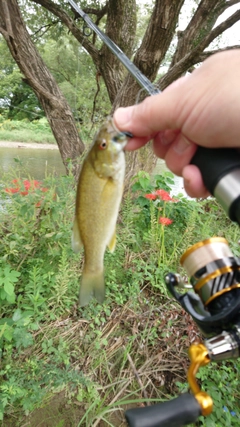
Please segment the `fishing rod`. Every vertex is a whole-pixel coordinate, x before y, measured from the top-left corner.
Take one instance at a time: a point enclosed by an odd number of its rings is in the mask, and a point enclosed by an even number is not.
[[[240,156],[236,149],[212,149],[199,146],[191,162],[196,165],[200,169],[203,179],[205,185],[212,195],[216,197],[232,221],[240,222]],[[72,0],[67,0],[72,7],[83,19],[89,28],[92,29],[126,68],[139,84],[150,95],[155,95],[161,92],[150,82],[114,42],[105,34],[101,30],[81,8]]]
[[[204,344],[193,344],[189,350],[190,365],[188,373],[188,377],[191,393],[185,393],[173,400],[156,405],[127,410],[125,414],[129,427],[178,427],[196,422],[199,416],[211,414],[213,403],[211,397],[200,389],[196,379],[197,370],[211,361],[220,361],[240,357],[240,258],[234,257],[225,238],[214,237],[195,244],[184,253],[180,261],[190,277],[190,285],[195,292],[178,293],[175,289],[186,287],[185,281],[177,273],[170,273],[166,276],[165,281],[168,290],[185,311],[189,313],[202,332],[207,338]],[[240,226],[240,155],[236,149],[214,149],[199,147],[191,161],[200,169],[206,188],[216,197],[231,220],[237,222]],[[73,0],[66,0],[83,19],[89,28],[94,31],[126,68],[139,84],[150,96],[161,93],[140,71],[113,41],[98,28],[92,21],[89,16],[80,9]]]
[[[124,53],[108,36],[101,31],[101,30],[81,8],[72,0],[67,0],[68,2],[73,8],[83,19],[85,21],[89,28],[93,30],[119,60],[139,84],[143,88],[146,90],[149,95],[154,95],[160,93],[160,90],[155,87],[147,78],[146,76],[141,73],[141,72]]]

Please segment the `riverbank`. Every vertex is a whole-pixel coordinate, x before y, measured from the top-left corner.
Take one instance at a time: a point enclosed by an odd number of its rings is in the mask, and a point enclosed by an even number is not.
[[[0,147],[11,148],[17,148],[22,149],[26,148],[41,149],[58,150],[58,148],[57,144],[40,143],[36,143],[26,142],[28,143],[22,142],[3,141],[0,141]]]

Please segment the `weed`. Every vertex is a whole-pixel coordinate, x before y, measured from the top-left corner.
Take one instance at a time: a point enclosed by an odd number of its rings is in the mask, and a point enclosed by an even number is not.
[[[39,119],[41,120],[28,121],[27,119],[18,121],[19,120],[0,120],[0,139],[4,141],[32,142],[45,143],[55,143],[55,139],[46,118]]]
[[[184,388],[187,367],[186,352],[192,340],[200,335],[191,318],[183,314],[180,308],[169,298],[164,281],[165,274],[170,271],[180,271],[179,258],[188,247],[198,241],[213,235],[220,235],[227,238],[235,254],[239,255],[236,229],[226,217],[214,200],[193,201],[178,195],[175,200],[170,194],[173,176],[169,173],[152,178],[143,171],[138,174],[123,203],[117,226],[117,245],[114,254],[106,252],[105,259],[106,298],[102,306],[93,299],[88,306],[80,309],[77,304],[81,271],[82,257],[73,253],[70,245],[75,196],[73,176],[65,176],[57,179],[48,175],[43,182],[36,184],[29,176],[20,181],[17,167],[14,176],[6,175],[0,184],[2,207],[0,214],[0,356],[1,360],[0,407],[0,419],[10,418],[11,426],[18,427],[24,424],[23,418],[36,409],[49,404],[57,393],[62,392],[65,404],[78,407],[76,426],[97,427],[102,421],[103,425],[124,425],[123,411],[126,407],[168,399]],[[237,377],[239,368],[237,360],[234,364],[223,364],[218,369],[201,370],[199,379],[204,389],[213,395],[216,411],[207,419],[198,423],[208,426],[214,425],[235,425],[239,415]],[[55,424],[64,426],[63,416]],[[20,421],[13,422],[16,412]],[[147,193],[155,196],[147,198]]]

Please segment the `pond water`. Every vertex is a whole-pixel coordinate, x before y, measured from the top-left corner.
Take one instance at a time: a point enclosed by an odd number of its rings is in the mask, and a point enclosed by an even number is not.
[[[66,172],[58,149],[31,148],[9,147],[0,147],[0,162],[1,166],[0,171],[0,178],[4,172],[9,172],[15,168],[17,164],[15,158],[21,164],[24,176],[25,177],[29,176],[34,179],[41,180],[48,174],[54,174],[58,176],[64,175]],[[180,193],[186,194],[183,187],[183,180],[179,177],[175,177],[175,182],[172,188],[172,195],[176,195]],[[164,161],[165,160],[159,159],[156,167],[154,171],[155,174],[159,174],[164,171],[168,170]],[[20,147],[21,143],[19,143]]]
[[[51,174],[62,175],[66,173],[65,168],[62,162],[60,154],[58,149],[52,149],[24,148],[0,147],[0,162],[1,166],[0,171],[0,177],[5,172],[9,172],[16,167],[16,163],[15,158],[19,161],[22,167],[24,175],[26,176],[28,175],[37,180],[42,180],[47,174]]]

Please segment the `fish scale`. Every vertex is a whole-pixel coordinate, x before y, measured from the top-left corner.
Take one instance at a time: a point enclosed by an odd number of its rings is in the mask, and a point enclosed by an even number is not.
[[[102,304],[105,296],[104,271],[104,254],[108,245],[110,251],[114,251],[116,240],[116,224],[121,200],[123,192],[125,171],[125,156],[123,150],[128,141],[129,137],[116,128],[110,116],[101,127],[95,138],[93,143],[83,163],[80,174],[77,191],[75,216],[73,229],[72,242],[73,251],[78,252],[83,246],[84,252],[84,264],[81,279],[79,301],[81,307],[87,305],[93,296]]]

